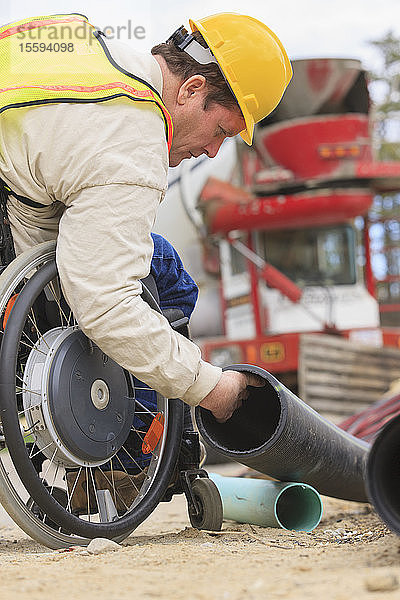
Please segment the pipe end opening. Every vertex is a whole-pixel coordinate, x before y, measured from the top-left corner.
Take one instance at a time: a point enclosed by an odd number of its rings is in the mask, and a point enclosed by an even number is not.
[[[276,431],[280,422],[282,408],[279,393],[267,379],[264,387],[249,387],[249,396],[226,423],[218,423],[210,411],[196,406],[196,419],[200,431],[207,441],[215,447],[236,454],[251,452],[265,445],[272,437]]]
[[[318,525],[321,519],[323,511],[323,506],[321,498],[317,491],[313,488],[305,484],[295,483],[283,489],[276,500],[275,509],[275,515],[278,522],[283,529],[310,532]]]

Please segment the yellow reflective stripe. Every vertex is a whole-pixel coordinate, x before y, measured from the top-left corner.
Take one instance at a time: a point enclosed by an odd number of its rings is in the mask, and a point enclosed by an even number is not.
[[[89,25],[94,29],[96,28],[82,15],[72,14],[70,15],[60,15],[42,16],[24,19],[10,24],[3,25],[0,29],[0,40],[16,33],[21,33],[37,27],[70,22],[83,22]]]

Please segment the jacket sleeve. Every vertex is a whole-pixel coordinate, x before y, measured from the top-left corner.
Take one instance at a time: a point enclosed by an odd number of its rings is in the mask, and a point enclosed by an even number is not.
[[[167,397],[177,397],[192,405],[196,405],[214,388],[221,376],[221,369],[203,361],[198,347],[181,335],[173,331],[164,317],[151,309],[140,297],[141,289],[140,279],[148,274],[153,250],[153,245],[150,233],[162,192],[147,186],[120,184],[85,187],[69,197],[66,209],[61,219],[57,247],[57,262],[64,294],[81,328],[106,354],[141,380]]]

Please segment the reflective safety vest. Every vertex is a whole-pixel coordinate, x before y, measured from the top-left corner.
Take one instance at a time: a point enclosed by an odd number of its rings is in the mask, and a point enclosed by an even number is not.
[[[145,102],[159,112],[164,119],[168,151],[171,147],[173,131],[172,119],[156,89],[142,79],[132,74],[116,63],[109,52],[103,34],[88,22],[87,18],[78,14],[34,17],[0,27],[0,113],[8,109],[56,103],[77,103],[100,102],[121,98],[128,98],[136,102]]]

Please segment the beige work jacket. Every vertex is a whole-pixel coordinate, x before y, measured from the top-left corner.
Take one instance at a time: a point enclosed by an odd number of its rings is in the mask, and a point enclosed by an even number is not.
[[[57,263],[65,296],[84,333],[109,356],[140,379],[167,397],[177,397],[195,406],[214,388],[221,376],[221,369],[204,362],[196,345],[172,330],[165,318],[151,309],[140,297],[141,289],[140,279],[149,273],[153,249],[150,233],[153,226],[158,206],[165,194],[167,185],[168,155],[163,119],[159,113],[144,103],[136,103],[128,99],[92,104],[61,104],[7,110],[0,117],[0,175],[13,191],[47,206],[43,208],[31,208],[10,196],[8,210],[17,253],[40,242],[57,238]],[[157,61],[150,55],[143,55],[118,42],[108,40],[108,45],[115,60],[129,71],[147,81],[162,94],[162,74]]]

